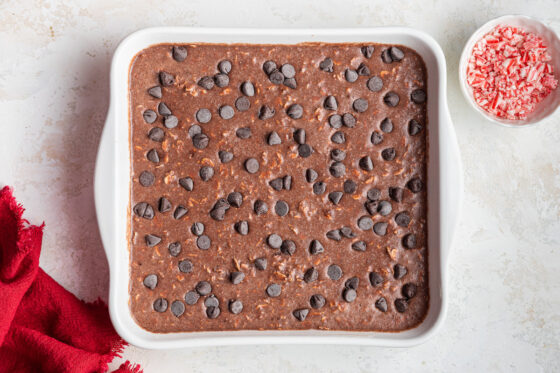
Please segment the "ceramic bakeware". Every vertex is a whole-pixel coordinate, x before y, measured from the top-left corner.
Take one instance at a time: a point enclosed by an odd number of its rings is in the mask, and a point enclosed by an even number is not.
[[[417,30],[399,27],[355,29],[227,29],[177,27],[144,29],[133,34],[122,41],[113,55],[110,78],[110,104],[97,158],[95,177],[95,202],[99,227],[110,270],[109,310],[113,325],[122,338],[131,344],[145,348],[164,349],[197,346],[253,344],[349,344],[405,347],[421,343],[441,327],[447,311],[447,263],[460,210],[462,197],[462,169],[455,133],[448,110],[446,95],[446,63],[441,48],[433,38]],[[130,175],[128,78],[130,63],[138,52],[152,45],[162,43],[192,43],[196,42],[215,43],[289,44],[305,42],[345,43],[344,42],[401,44],[414,49],[424,60],[427,68],[428,86],[427,114],[429,123],[428,206],[428,236],[430,301],[429,312],[424,322],[414,329],[396,333],[333,331],[250,331],[196,332],[160,334],[148,332],[136,324],[129,310],[129,243],[128,226]]]

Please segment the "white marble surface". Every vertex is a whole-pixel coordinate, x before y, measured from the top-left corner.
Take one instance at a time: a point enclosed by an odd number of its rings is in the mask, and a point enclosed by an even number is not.
[[[439,41],[448,61],[450,110],[456,127],[465,168],[465,204],[457,241],[450,260],[450,311],[442,332],[423,345],[408,349],[393,349],[329,346],[263,346],[207,348],[162,352],[128,348],[123,356],[141,364],[147,372],[179,371],[206,372],[254,372],[267,371],[344,372],[401,371],[450,372],[552,372],[560,370],[560,112],[535,128],[514,130],[498,127],[478,117],[467,105],[459,91],[456,71],[461,47],[475,28],[489,19],[504,14],[525,14],[539,17],[560,32],[560,2],[554,1],[497,0],[493,1],[339,1],[293,1],[289,0],[213,1],[92,0],[88,1],[4,0],[0,2],[0,184],[14,185],[17,198],[27,207],[26,217],[33,223],[47,222],[40,265],[53,277],[80,297],[90,301],[107,295],[108,269],[100,243],[95,219],[92,184],[95,155],[107,107],[108,76],[111,53],[121,38],[142,27],[163,25],[279,27],[358,27],[386,25],[408,25],[427,31]]]

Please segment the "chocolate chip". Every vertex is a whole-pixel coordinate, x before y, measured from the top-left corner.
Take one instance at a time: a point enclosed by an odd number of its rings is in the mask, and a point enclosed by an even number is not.
[[[408,304],[407,300],[402,298],[399,298],[394,301],[394,302],[396,310],[400,313],[404,313],[407,309],[408,308]]]
[[[346,280],[344,287],[348,289],[352,289],[356,290],[358,288],[359,284],[359,278],[357,277],[352,277]]]
[[[180,178],[179,181],[179,185],[188,191],[192,191],[194,187],[194,183],[192,179],[193,178],[187,177],[183,178]]]
[[[185,298],[185,303],[188,305],[195,305],[200,297],[198,293],[194,291],[188,291],[185,295],[184,300]]]
[[[162,142],[164,137],[164,132],[161,128],[157,127],[154,127],[149,131],[148,136],[152,141],[158,142]]]
[[[306,170],[306,180],[308,183],[312,183],[315,182],[318,177],[318,173],[314,170],[310,168]]]
[[[384,280],[382,276],[376,272],[370,272],[369,277],[370,282],[373,287],[377,287],[383,284]]]
[[[346,226],[340,228],[341,235],[346,238],[354,238],[356,235],[352,230],[350,227],[346,227]]]
[[[168,249],[169,254],[174,257],[178,256],[180,253],[182,248],[180,243],[178,242],[174,242],[169,244]]]
[[[256,268],[261,271],[266,270],[267,266],[267,259],[265,258],[256,258],[254,262]]]
[[[235,231],[241,235],[247,235],[249,231],[249,225],[247,221],[239,221],[234,224],[234,227]]]
[[[332,240],[339,241],[343,238],[339,229],[334,229],[336,230],[331,230],[326,233],[326,237]]]
[[[159,79],[162,86],[170,86],[174,84],[175,80],[174,76],[169,73],[162,71],[160,72],[159,73]]]
[[[395,149],[391,147],[392,148],[387,148],[382,151],[381,154],[382,158],[386,161],[390,161],[394,159],[396,155],[396,153]]]
[[[157,275],[153,274],[150,274],[145,277],[143,281],[143,285],[149,289],[153,290],[157,285],[158,281],[158,279]]]
[[[267,243],[270,247],[274,249],[278,249],[281,247],[282,243],[283,242],[281,237],[277,234],[273,233],[274,234],[270,234],[267,238]]]
[[[357,241],[353,243],[352,242],[351,248],[356,251],[363,252],[365,251],[367,246],[365,242],[363,241]]]
[[[251,174],[254,174],[258,172],[259,171],[260,165],[258,161],[254,158],[249,158],[244,162],[245,170]]]
[[[240,96],[242,97],[237,98],[235,102],[235,106],[238,111],[242,112],[247,111],[250,107],[250,102],[248,98],[246,97]]]
[[[293,311],[293,316],[299,321],[304,321],[306,318],[309,312],[309,309],[305,308],[300,308],[302,309],[297,309]]]
[[[359,161],[359,166],[362,170],[369,171],[373,170],[373,164],[372,159],[368,156],[363,156]]]
[[[394,107],[397,106],[400,100],[399,95],[394,92],[389,92],[384,96],[383,100],[386,105],[390,107]]]
[[[228,303],[228,307],[229,311],[233,314],[238,314],[242,312],[243,308],[243,303],[239,300],[230,300]]]
[[[421,104],[425,102],[426,100],[426,93],[421,89],[417,89],[411,92],[411,99],[414,103],[419,104]]]
[[[393,268],[393,275],[396,280],[403,278],[407,273],[407,268],[400,264],[395,264]]]
[[[388,50],[390,51],[390,55],[393,61],[401,61],[404,57],[404,52],[400,49],[396,47],[392,47]]]
[[[152,206],[145,202],[140,202],[134,206],[133,211],[136,215],[142,218],[150,220],[153,219],[154,215],[154,211],[152,207]]]
[[[420,192],[423,188],[423,183],[420,178],[416,177],[408,181],[406,185],[409,190],[414,193],[416,193]]]
[[[214,220],[219,221],[223,221],[225,218],[225,214],[228,208],[224,207],[214,207],[210,212],[210,217]]]
[[[230,205],[237,208],[241,207],[243,200],[243,195],[239,192],[233,192],[229,194],[228,193],[227,201],[229,204]]]
[[[328,122],[330,127],[334,129],[339,129],[341,126],[342,128],[342,119],[341,115],[337,114],[333,114],[328,117]]]
[[[292,255],[295,253],[297,247],[296,246],[295,242],[291,240],[284,240],[282,243],[280,250],[283,254]]]
[[[260,200],[256,200],[254,204],[254,210],[257,216],[263,215],[267,213],[268,211],[268,206],[265,201]]]
[[[384,201],[384,200],[379,202],[377,210],[378,213],[383,216],[386,216],[390,214],[392,210],[392,206],[390,202],[388,201]]]
[[[211,245],[211,241],[209,237],[205,235],[202,235],[197,238],[197,247],[201,250],[207,250],[209,249]]]
[[[229,76],[223,73],[219,73],[219,74],[214,75],[214,82],[216,86],[221,88],[225,87],[229,85]]]
[[[180,272],[187,273],[191,273],[193,270],[193,265],[191,261],[187,259],[184,260],[180,261],[179,260],[178,267],[180,271]]]
[[[309,251],[311,255],[314,255],[319,254],[324,252],[324,248],[320,241],[316,240],[312,240],[309,247]]]
[[[391,133],[393,130],[393,124],[390,118],[387,117],[383,119],[380,124],[380,128],[383,132],[387,133]]]
[[[159,198],[158,207],[159,212],[163,213],[171,210],[172,209],[172,205],[170,201],[166,198],[164,197]]]
[[[335,281],[339,280],[342,276],[342,270],[338,265],[334,264],[333,264],[329,266],[327,270],[327,274],[330,279]]]
[[[231,119],[234,115],[234,108],[228,105],[224,105],[220,107],[218,111],[221,118],[227,120]]]
[[[358,66],[357,71],[358,75],[363,76],[369,76],[370,74],[370,70],[366,64],[362,63]]]
[[[300,119],[303,115],[303,108],[301,105],[297,104],[292,104],[294,105],[289,106],[286,112],[289,117],[293,119]]]
[[[393,62],[390,52],[390,48],[386,48],[388,49],[383,50],[381,54],[381,58],[383,62],[388,64]]]
[[[362,230],[368,230],[372,229],[373,225],[373,222],[371,218],[367,216],[363,216],[359,218],[357,222],[358,228],[360,228]]]
[[[209,139],[207,135],[203,133],[200,133],[195,135],[192,139],[194,147],[201,150],[206,148],[207,147],[209,143]]]
[[[298,146],[298,153],[300,157],[305,158],[306,158],[312,155],[313,150],[310,145],[306,144],[302,144]]]
[[[198,294],[202,296],[205,296],[211,293],[212,291],[212,287],[210,283],[206,281],[201,281],[196,284],[195,289]]]
[[[305,271],[304,276],[303,278],[306,283],[308,283],[316,281],[318,278],[318,272],[313,266]]]
[[[144,171],[140,174],[139,178],[139,182],[142,186],[147,187],[151,186],[155,182],[155,178],[154,174],[148,171]]]
[[[162,90],[160,86],[156,86],[149,88],[148,91],[147,91],[149,95],[155,98],[160,99],[162,98]]]
[[[337,110],[338,106],[338,104],[336,98],[333,96],[327,96],[324,101],[323,105],[325,109],[330,110]]]
[[[186,47],[180,46],[174,46],[172,49],[172,53],[173,59],[177,61],[178,62],[183,62],[186,58],[188,54]]]
[[[375,303],[375,306],[378,310],[382,312],[386,312],[388,308],[387,302],[385,298],[384,297],[380,297]]]
[[[162,313],[166,311],[168,307],[168,301],[164,298],[159,298],[154,301],[153,306],[154,310],[158,312]]]
[[[342,295],[344,300],[349,303],[353,302],[356,299],[357,295],[356,290],[347,288],[343,290],[343,294]]]
[[[277,132],[273,131],[269,133],[267,137],[267,141],[268,145],[278,145],[282,143],[281,139]]]
[[[260,107],[258,118],[262,120],[264,120],[272,118],[275,114],[275,109],[269,106],[264,105]]]
[[[278,70],[276,68],[269,76],[269,80],[274,84],[281,84],[283,83],[285,78],[283,74]]]
[[[282,178],[283,184],[283,188],[288,191],[291,190],[292,177],[290,175],[286,175]]]
[[[172,114],[171,110],[169,108],[165,103],[161,102],[158,105],[158,113],[163,116],[167,116]]]
[[[175,210],[173,216],[176,220],[180,219],[185,216],[188,212],[188,209],[185,207],[181,205],[179,205]]]
[[[219,158],[221,163],[226,163],[230,162],[233,158],[233,153],[226,151],[221,150],[218,152],[218,156]]]
[[[236,272],[231,272],[230,276],[230,280],[232,283],[232,284],[236,285],[242,282],[245,277],[245,275],[243,272],[235,271]]]
[[[416,135],[421,132],[423,127],[422,126],[419,122],[414,119],[411,119],[408,124],[408,131],[409,135],[413,136]]]
[[[225,74],[229,74],[230,73],[232,69],[232,65],[231,61],[227,60],[223,60],[218,63],[218,69],[221,73]]]
[[[411,233],[407,234],[402,238],[402,245],[407,249],[412,249],[416,248],[417,242],[416,235]]]
[[[331,141],[336,144],[344,144],[346,141],[345,134],[342,132],[340,131],[336,131],[331,137]]]
[[[295,89],[297,88],[297,82],[295,78],[288,78],[284,80],[284,85],[290,88]]]
[[[281,293],[282,289],[280,285],[273,283],[269,285],[268,285],[266,289],[266,292],[269,297],[278,297]]]
[[[388,192],[388,193],[392,200],[393,200],[396,202],[401,202],[403,197],[403,188],[397,187],[389,187]]]
[[[322,61],[320,62],[319,67],[322,71],[329,72],[333,72],[333,63],[332,59],[327,57]]]
[[[209,306],[206,310],[207,317],[210,319],[215,319],[220,315],[221,311],[219,307]]]
[[[353,180],[349,179],[344,182],[343,187],[344,193],[351,194],[355,193],[357,189],[357,184]]]
[[[212,77],[208,76],[203,76],[197,83],[199,86],[207,90],[211,90],[214,86],[214,80]]]
[[[380,236],[384,236],[387,233],[388,223],[384,222],[378,222],[373,225],[373,232]]]
[[[376,76],[373,76],[367,80],[366,85],[369,90],[373,92],[377,92],[381,90],[383,87],[383,81],[380,77]]]
[[[269,184],[273,189],[277,191],[281,191],[283,188],[283,182],[282,178],[277,178],[270,181]]]
[[[379,203],[378,201],[370,201],[368,200],[364,205],[364,206],[370,215],[375,215],[377,212],[378,207]]]
[[[334,205],[338,205],[343,195],[343,193],[339,191],[335,191],[328,194],[329,201],[330,200]]]
[[[357,98],[359,99],[354,100],[353,105],[353,109],[357,112],[361,113],[365,112],[368,108],[368,101],[362,98]]]
[[[329,171],[332,176],[338,178],[344,176],[346,171],[345,165],[341,162],[333,162],[329,168]]]
[[[381,195],[381,191],[377,188],[370,188],[367,193],[367,196],[368,200],[374,201],[378,201],[380,199]]]
[[[317,309],[321,309],[326,303],[326,299],[320,294],[315,294],[310,297],[310,301],[309,302],[312,308]]]
[[[407,283],[402,287],[401,292],[402,294],[405,298],[410,299],[414,297],[416,295],[417,291],[417,287],[415,284],[409,283]]]
[[[406,211],[405,211],[398,213],[395,217],[395,221],[397,224],[398,225],[402,227],[408,227],[410,223],[411,219],[409,215]]]
[[[276,214],[282,217],[288,214],[289,210],[289,206],[285,201],[281,201],[281,200],[277,202],[275,206],[275,210]]]
[[[345,77],[346,81],[351,82],[351,83],[356,81],[358,78],[358,73],[354,70],[350,69],[346,69],[345,72]]]
[[[306,133],[304,129],[296,129],[293,134],[294,141],[299,144],[305,144],[306,140]]]
[[[205,299],[204,302],[204,306],[207,307],[218,307],[219,305],[219,301],[215,295],[211,295]]]
[[[326,190],[326,185],[323,181],[319,181],[319,182],[314,183],[313,188],[313,193],[317,195],[319,195],[323,194]]]
[[[196,235],[194,236],[199,236],[203,234],[205,229],[205,227],[203,223],[201,222],[196,222],[192,224],[191,229],[192,234]]]
[[[143,117],[145,122],[149,124],[151,124],[155,122],[157,118],[157,114],[152,110],[148,109],[143,112]]]
[[[252,132],[250,127],[243,127],[236,130],[236,136],[239,138],[243,139],[247,139],[251,137],[252,136]]]
[[[156,150],[157,149],[152,149],[147,152],[146,157],[148,160],[154,163],[159,163],[160,160],[159,155]]]
[[[280,69],[281,73],[287,78],[291,78],[295,77],[296,73],[295,67],[290,64],[283,64]]]
[[[166,128],[171,129],[177,127],[178,123],[178,118],[173,115],[169,115],[169,116],[164,117],[163,123]]]
[[[365,46],[361,47],[361,51],[364,56],[369,59],[370,58],[372,57],[374,50],[375,49],[374,46],[370,45],[369,46]]]
[[[277,66],[275,62],[268,60],[270,61],[266,61],[263,65],[263,69],[266,74],[269,75],[276,69],[277,69]]]
[[[210,180],[214,175],[214,169],[210,166],[204,166],[200,169],[199,174],[200,178],[205,182]]]
[[[196,112],[195,117],[197,121],[203,124],[207,123],[211,120],[212,116],[211,111],[205,108],[201,108],[203,109],[200,109]]]
[[[370,140],[373,145],[377,145],[381,143],[383,140],[383,135],[380,133],[376,131],[374,131],[371,136],[371,138]]]
[[[253,84],[249,81],[246,81],[242,83],[240,87],[241,92],[246,96],[253,97],[255,94],[255,89]]]

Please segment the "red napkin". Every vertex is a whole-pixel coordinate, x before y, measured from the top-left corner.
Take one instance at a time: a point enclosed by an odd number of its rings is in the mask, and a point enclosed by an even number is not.
[[[106,305],[100,300],[93,303],[85,303],[63,288],[39,267],[39,259],[44,223],[40,226],[29,225],[28,220],[22,219],[23,207],[16,202],[9,187],[4,187],[0,192],[0,372],[106,372],[110,361],[121,353],[126,343],[117,335],[110,321]],[[116,372],[123,373],[128,372],[141,373],[140,367],[126,362]]]

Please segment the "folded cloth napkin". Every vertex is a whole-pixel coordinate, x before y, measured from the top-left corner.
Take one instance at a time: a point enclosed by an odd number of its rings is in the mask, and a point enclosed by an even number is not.
[[[115,331],[110,321],[106,305],[100,299],[93,303],[85,303],[63,288],[39,267],[39,261],[44,223],[40,226],[29,225],[28,220],[22,219],[23,207],[16,202],[9,187],[4,187],[0,192],[0,372],[107,372],[109,363],[121,353],[126,344]],[[116,372],[141,372],[140,367],[126,361]]]

